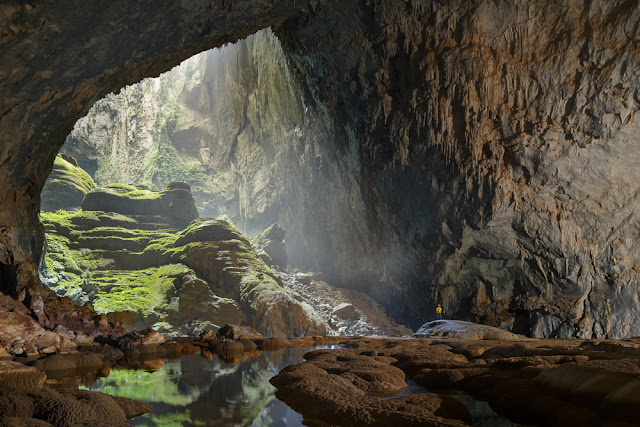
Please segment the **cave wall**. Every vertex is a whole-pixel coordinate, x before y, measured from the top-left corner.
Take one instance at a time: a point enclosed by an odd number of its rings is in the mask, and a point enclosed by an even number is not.
[[[414,321],[431,317],[436,303],[442,303],[448,315],[498,325],[536,336],[622,337],[640,334],[638,217],[639,213],[637,178],[638,132],[635,116],[638,103],[638,27],[640,12],[635,2],[615,1],[505,1],[401,2],[343,2],[339,8],[326,4],[298,22],[290,22],[277,33],[296,68],[302,71],[315,97],[358,136],[363,193],[374,227],[376,246],[386,254],[375,270],[382,280],[374,293]]]
[[[29,6],[2,6],[2,55],[13,59],[4,63],[0,107],[0,164],[3,265],[28,252],[37,257],[38,237],[36,215],[40,190],[56,152],[75,122],[100,94],[164,70],[192,54],[271,25],[306,92],[306,101],[335,120],[334,159],[351,158],[350,167],[361,190],[364,208],[354,215],[359,225],[338,236],[323,225],[314,230],[323,257],[319,265],[328,267],[348,285],[364,288],[413,325],[430,318],[436,303],[442,302],[448,315],[486,322],[538,336],[620,336],[639,335],[638,245],[637,132],[635,121],[640,73],[637,48],[640,11],[633,1],[408,1],[314,1],[304,14],[282,20],[287,14],[270,3],[226,2],[219,15],[200,2],[148,7],[142,20],[142,6],[127,15],[103,2],[68,10],[45,3]],[[332,214],[321,205],[311,205],[322,217]]]

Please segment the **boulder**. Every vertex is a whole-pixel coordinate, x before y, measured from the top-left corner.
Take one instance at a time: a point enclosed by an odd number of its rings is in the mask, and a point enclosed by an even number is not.
[[[88,368],[99,367],[103,366],[104,362],[103,355],[96,353],[71,353],[67,354],[58,354],[37,360],[31,363],[31,366],[45,372]]]
[[[251,240],[251,243],[258,252],[263,251],[266,253],[273,264],[286,268],[287,264],[287,256],[285,248],[285,238],[286,232],[279,224],[273,224],[262,233],[258,235]]]
[[[54,162],[53,168],[46,182],[41,194],[40,210],[54,212],[61,209],[79,209],[86,194],[97,187],[90,175],[79,166],[75,158],[66,154],[58,154]]]
[[[238,341],[233,340],[229,339],[223,339],[221,340],[216,340],[211,342],[210,347],[213,351],[222,356],[228,356],[243,353],[245,348],[244,344]]]
[[[179,292],[179,309],[180,317],[187,323],[195,320],[211,322],[216,325],[222,325],[226,323],[236,324],[242,322],[242,313],[239,308],[237,303],[232,299],[219,297],[212,292],[207,282],[194,276],[190,276],[184,280],[182,287]]]
[[[120,337],[116,342],[117,346],[121,349],[129,349],[134,347],[163,344],[166,340],[165,336],[154,330],[149,328],[142,331],[134,331]]]
[[[210,328],[199,335],[199,338],[202,340],[211,340],[216,339],[216,337],[212,330]]]
[[[9,361],[0,361],[0,389],[20,388],[41,389],[47,377],[45,373],[33,367],[27,366],[17,362]]]
[[[482,340],[524,340],[528,339],[527,337],[509,332],[498,328],[468,322],[453,320],[439,320],[430,322],[424,324],[413,336],[419,338],[444,338],[459,339]]]
[[[219,329],[216,335],[216,338],[221,339],[225,338],[229,339],[238,340],[252,340],[265,338],[261,334],[254,329],[249,326],[245,326],[230,324],[226,324],[221,328]]]
[[[244,352],[252,352],[257,350],[257,345],[254,341],[245,339],[239,340],[243,345],[244,347]]]
[[[13,390],[0,389],[0,413],[4,417],[34,418],[57,426],[68,425],[118,425],[126,420],[128,416],[146,412],[151,409],[150,405],[130,402],[130,399],[122,398],[116,399],[107,394],[85,390],[57,391],[49,389],[37,390]],[[41,423],[36,423],[32,425],[41,425]]]
[[[354,304],[348,303],[342,303],[335,307],[333,311],[333,315],[340,319],[344,320],[353,321],[357,320],[361,317],[353,305]]]
[[[129,332],[135,329],[135,321],[130,311],[117,311],[113,312],[110,312],[105,315],[108,321],[114,324],[118,322]]]
[[[256,341],[257,346],[258,344],[258,349],[267,351],[271,351],[283,349],[290,347],[290,343],[288,339],[284,338],[267,338],[260,340]]]

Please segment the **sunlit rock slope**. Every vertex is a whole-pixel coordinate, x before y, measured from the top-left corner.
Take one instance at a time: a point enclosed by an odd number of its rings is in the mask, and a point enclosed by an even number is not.
[[[272,258],[278,259],[272,247],[283,249],[284,230],[275,224],[256,239],[272,256],[267,264],[245,236],[239,233],[228,218],[199,219],[194,199],[185,183],[171,183],[161,192],[155,192],[142,185],[113,184],[93,190],[84,198],[81,211],[42,212],[41,217],[46,229],[47,246],[41,272],[43,281],[59,295],[69,297],[78,305],[86,305],[113,321],[131,319],[132,326],[140,328],[152,327],[175,334],[196,335],[207,329],[216,329],[226,323],[251,325],[267,336],[319,335],[328,333],[407,334],[410,330],[392,324],[382,308],[363,294],[339,290],[325,283],[324,299],[299,287],[303,284],[311,285],[311,277],[275,270],[270,267]],[[336,311],[334,307],[351,308]]]

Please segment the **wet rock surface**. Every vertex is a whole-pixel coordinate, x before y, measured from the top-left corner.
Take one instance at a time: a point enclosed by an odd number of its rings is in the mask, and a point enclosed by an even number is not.
[[[215,336],[219,339],[225,338],[237,340],[253,340],[265,338],[261,334],[251,327],[247,326],[228,324],[226,324],[218,330]]]
[[[511,333],[501,329],[484,325],[480,325],[469,322],[449,320],[440,320],[431,322],[425,324],[417,330],[413,336],[419,338],[447,338],[458,339],[481,340],[526,340],[526,336]]]
[[[412,330],[394,321],[387,313],[383,306],[367,295],[361,292],[332,286],[326,282],[327,278],[321,274],[295,272],[291,269],[275,269],[282,279],[284,288],[290,292],[295,299],[312,307],[327,327],[327,331],[339,335],[380,335],[399,336],[412,334]]]
[[[471,419],[462,415],[466,409],[449,406],[450,412],[445,411],[446,404],[423,401],[424,396],[438,397],[447,403],[452,390],[463,390],[478,400],[486,401],[499,413],[520,424],[557,426],[578,424],[587,426],[614,425],[637,425],[633,409],[638,401],[637,386],[640,379],[640,342],[636,340],[591,340],[529,339],[520,341],[491,340],[352,338],[340,343],[348,350],[320,350],[306,354],[307,362],[287,368],[271,380],[278,389],[277,395],[302,413],[308,423],[340,423],[331,411],[319,410],[326,404],[356,425],[383,425],[402,416],[383,411],[374,416],[365,416],[371,411],[397,399],[412,398],[396,402],[405,409],[403,422],[427,425],[470,425]],[[387,395],[393,394],[394,381],[389,382],[389,372],[397,372],[398,379],[411,379],[432,393],[422,394],[382,400],[375,392],[385,388]],[[440,415],[450,424],[433,417]]]

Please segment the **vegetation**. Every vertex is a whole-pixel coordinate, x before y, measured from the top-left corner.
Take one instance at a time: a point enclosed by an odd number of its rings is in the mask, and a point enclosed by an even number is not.
[[[120,213],[85,210],[74,212],[62,210],[40,213],[47,235],[47,246],[41,271],[42,281],[61,295],[67,295],[80,305],[91,304],[97,312],[130,311],[139,326],[154,326],[165,331],[176,331],[185,325],[185,314],[180,311],[180,290],[185,282],[195,276],[206,281],[215,294],[235,299],[247,320],[263,332],[272,335],[284,334],[290,323],[290,306],[296,302],[282,284],[279,277],[260,257],[247,238],[238,231],[228,217],[222,216],[217,219],[195,219],[183,230],[174,229],[152,209],[150,214],[124,215]],[[151,191],[146,185],[112,184],[105,188],[96,190],[86,196],[96,198],[96,205],[126,211],[117,200],[154,201],[163,193]],[[107,198],[107,203],[99,199],[99,193]],[[184,185],[176,184],[171,187],[186,189]]]
[[[54,177],[52,181],[54,183],[62,183],[67,186],[77,190],[85,194],[97,187],[96,183],[86,171],[77,165],[76,161],[70,156],[59,154],[54,161],[53,172]]]
[[[120,270],[104,272],[104,271],[93,273],[92,282],[96,283],[101,291],[96,294],[93,304],[97,312],[104,313],[115,311],[129,311],[137,313],[145,317],[155,314],[160,319],[166,318],[166,310],[175,292],[175,285],[182,282],[184,277],[193,274],[192,270],[181,264],[172,264],[154,268],[150,268],[142,270]]]

